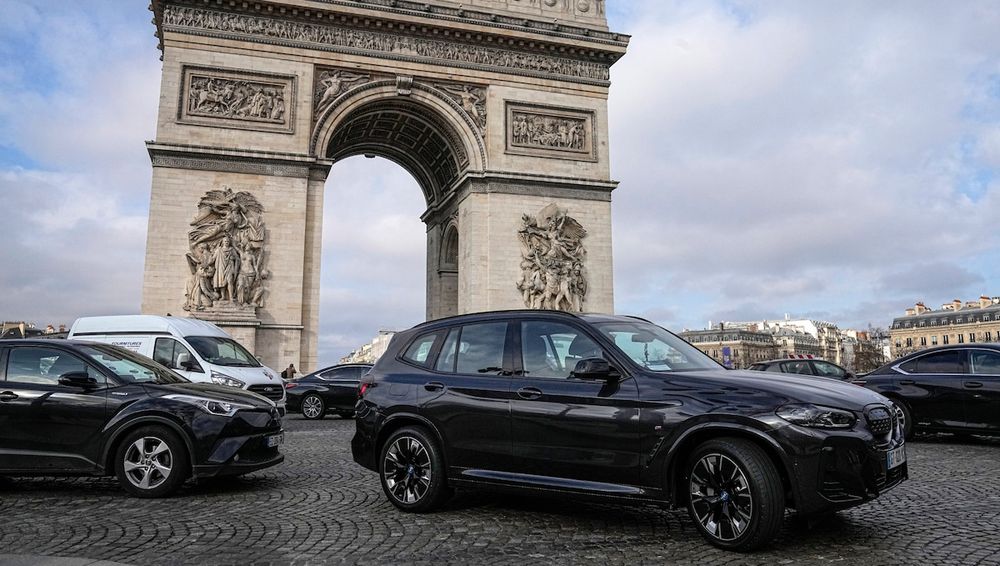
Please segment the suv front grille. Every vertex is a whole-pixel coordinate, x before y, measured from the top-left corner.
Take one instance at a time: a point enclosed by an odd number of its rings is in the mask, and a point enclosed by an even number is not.
[[[262,395],[274,401],[280,401],[283,396],[283,388],[281,384],[276,384],[272,385],[268,384],[259,384],[257,385],[252,385],[248,387],[249,391]]]

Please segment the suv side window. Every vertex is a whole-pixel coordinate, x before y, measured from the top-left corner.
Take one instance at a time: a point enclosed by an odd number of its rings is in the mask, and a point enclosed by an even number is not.
[[[178,341],[172,338],[157,338],[155,342],[153,356],[153,360],[171,369],[185,369],[180,367],[178,361],[180,354],[187,353],[193,365],[191,371],[202,371],[195,358],[187,348]]]
[[[982,375],[1000,375],[1000,353],[993,352],[982,350],[971,351],[971,373]]]
[[[587,358],[604,357],[603,349],[584,333],[576,328],[562,323],[542,321],[523,321],[521,325],[521,350],[523,373],[530,377],[568,378],[575,368],[577,362]]]
[[[105,377],[99,372],[90,367],[80,359],[67,352],[61,350],[39,347],[14,347],[9,352],[6,373],[6,382],[13,382],[46,385],[59,385],[59,377],[64,374],[72,372],[86,372],[101,384],[106,383]]]
[[[410,362],[421,366],[425,366],[429,365],[429,358],[435,343],[440,335],[440,331],[436,331],[420,336],[414,340],[407,349],[403,356],[404,359]]]
[[[822,361],[813,361],[813,365],[817,375],[826,377],[843,378],[845,374],[844,370],[833,364]]]
[[[957,351],[946,351],[944,352],[937,352],[918,358],[915,365],[915,373],[922,374],[929,374],[940,373],[955,374],[962,373],[961,364],[961,352]]]
[[[796,361],[784,362],[781,364],[783,373],[787,373],[809,375],[814,375],[807,360],[798,360]]]
[[[472,324],[463,326],[457,344],[456,366],[455,371],[462,374],[494,374],[502,371],[508,323],[504,322],[498,323],[488,323]]]

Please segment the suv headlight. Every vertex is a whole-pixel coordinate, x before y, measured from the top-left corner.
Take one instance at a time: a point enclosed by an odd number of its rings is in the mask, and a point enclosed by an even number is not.
[[[854,414],[848,411],[827,407],[805,404],[789,404],[778,408],[775,412],[777,416],[791,423],[805,427],[833,429],[845,429],[853,427],[856,421]]]
[[[202,397],[179,394],[164,395],[164,399],[168,399],[197,406],[209,414],[220,416],[231,417],[238,411],[244,409],[254,409],[252,405],[222,401]]]
[[[211,381],[216,384],[242,388],[246,385],[241,381],[225,374],[217,372],[213,370],[210,377]]]

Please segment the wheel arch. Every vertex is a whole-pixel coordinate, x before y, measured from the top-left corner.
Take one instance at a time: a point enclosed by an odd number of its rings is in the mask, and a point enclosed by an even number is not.
[[[733,423],[709,423],[692,427],[683,433],[667,452],[665,463],[666,491],[674,504],[680,506],[687,504],[687,491],[684,487],[684,465],[697,447],[706,441],[724,438],[736,438],[750,441],[763,450],[775,466],[781,479],[786,496],[786,504],[793,508],[800,499],[796,482],[792,480],[795,476],[794,466],[777,441],[760,431],[749,426]]]
[[[157,415],[144,415],[127,421],[117,426],[108,438],[101,456],[102,472],[106,475],[114,475],[114,458],[122,439],[130,432],[144,426],[155,425],[160,425],[170,429],[180,437],[184,443],[188,456],[189,469],[187,470],[188,474],[192,474],[195,463],[195,454],[194,447],[189,435],[182,426],[169,418]]]
[[[393,433],[408,426],[417,426],[428,429],[433,436],[440,449],[441,456],[445,463],[445,470],[447,470],[447,450],[444,438],[439,429],[427,418],[414,413],[404,412],[406,413],[398,413],[388,416],[380,428],[377,436],[374,448],[374,452],[377,458],[381,451],[384,444]],[[376,466],[380,465],[376,459]]]

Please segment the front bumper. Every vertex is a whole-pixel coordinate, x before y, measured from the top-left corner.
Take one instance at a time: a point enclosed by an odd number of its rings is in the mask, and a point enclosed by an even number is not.
[[[201,478],[243,474],[280,464],[284,459],[277,446],[268,446],[268,438],[284,433],[282,428],[278,408],[272,408],[269,412],[261,411],[241,411],[228,421],[210,437],[204,436],[199,439],[201,454],[192,467],[194,477]],[[207,432],[207,427],[199,427]],[[212,424],[220,422],[215,419]]]

